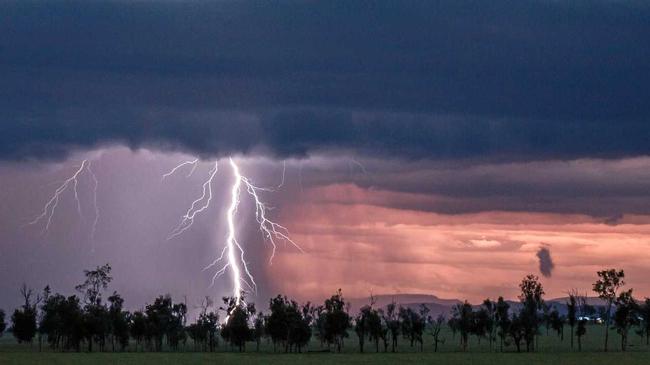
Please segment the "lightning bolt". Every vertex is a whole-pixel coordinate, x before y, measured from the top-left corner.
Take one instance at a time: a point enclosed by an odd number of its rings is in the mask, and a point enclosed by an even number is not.
[[[180,164],[176,166],[168,172],[162,175],[162,181],[169,177],[175,173],[184,166],[191,165],[193,166],[187,176],[188,177],[192,176],[198,165],[199,161],[199,159],[193,159],[195,160],[190,160],[183,162]]]
[[[91,162],[85,158],[74,174],[64,181],[55,191],[49,200],[45,204],[41,213],[26,225],[35,225],[42,221],[46,221],[44,231],[49,231],[55,212],[58,207],[62,194],[69,189],[72,188],[76,205],[77,211],[81,219],[83,220],[82,207],[78,189],[81,175],[86,171],[94,182],[93,193],[93,202],[95,213],[94,220],[91,229],[91,237],[93,240],[99,218],[99,209],[97,203],[97,195],[98,181],[91,167]]]
[[[255,186],[249,178],[241,174],[239,166],[233,159],[229,158],[229,164],[234,176],[234,180],[230,189],[230,204],[226,214],[228,232],[225,244],[219,257],[205,267],[204,271],[215,267],[223,262],[221,266],[212,277],[212,283],[227,272],[231,272],[233,296],[238,306],[242,301],[243,285],[257,293],[257,285],[246,261],[244,249],[237,238],[236,220],[239,206],[241,201],[242,191],[251,198],[255,206],[255,217],[265,241],[271,245],[272,250],[270,263],[273,259],[279,242],[289,243],[301,252],[305,252],[291,239],[287,228],[269,219],[266,212],[271,209],[260,198],[260,192],[272,192],[272,189]],[[210,170],[209,178],[203,183],[203,194],[195,200],[182,218],[179,226],[174,230],[169,238],[171,239],[180,235],[192,226],[195,217],[209,208],[212,197],[212,186],[218,167],[217,162],[215,162],[214,168]],[[195,163],[192,161],[187,161],[178,165],[170,171],[169,176],[184,166]],[[283,171],[283,177],[280,186],[284,183],[285,167]]]

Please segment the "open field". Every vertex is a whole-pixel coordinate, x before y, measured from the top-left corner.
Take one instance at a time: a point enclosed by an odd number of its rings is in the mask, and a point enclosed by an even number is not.
[[[505,365],[524,364],[528,365],[545,364],[573,364],[606,365],[649,364],[650,356],[646,353],[622,353],[537,353],[533,354],[467,353],[428,353],[420,354],[410,353],[388,354],[321,354],[317,353],[301,354],[269,354],[247,353],[242,354],[226,353],[124,353],[120,354],[106,353],[68,353],[64,354],[56,353],[0,353],[0,361],[3,365],[28,364],[130,364],[138,365],[155,364],[236,364],[242,365],[253,364],[298,364],[302,365],[315,364],[393,364],[397,363],[406,364],[494,364]]]
[[[193,346],[190,342],[179,352],[150,353],[134,352],[133,345],[126,353],[54,353],[46,347],[39,353],[37,344],[29,345],[18,345],[8,333],[0,339],[0,365],[23,364],[214,364],[311,364],[343,363],[348,364],[391,364],[395,363],[412,364],[421,363],[452,364],[524,364],[528,365],[543,364],[587,364],[591,365],[608,364],[624,365],[629,364],[650,364],[650,347],[645,346],[645,340],[633,333],[630,334],[630,346],[627,353],[618,352],[620,338],[614,330],[610,334],[610,353],[602,353],[603,326],[588,326],[588,335],[583,338],[583,351],[571,350],[568,334],[562,342],[555,334],[551,333],[547,336],[544,329],[539,337],[539,351],[535,353],[514,353],[512,346],[508,348],[509,352],[501,353],[490,351],[487,341],[483,340],[479,344],[476,338],[471,339],[469,352],[465,353],[459,351],[457,340],[448,330],[444,335],[446,342],[440,346],[438,353],[434,353],[430,337],[425,338],[424,352],[420,353],[402,340],[397,353],[375,353],[374,343],[366,343],[366,353],[359,354],[355,335],[351,333],[346,343],[342,354],[313,352],[298,354],[288,354],[274,353],[271,345],[267,343],[263,344],[260,352],[256,352],[254,344],[250,344],[246,353],[232,353],[222,343],[216,353],[203,353],[193,351]],[[310,347],[311,351],[321,351],[320,343],[313,341]],[[565,335],[570,331],[567,326]]]

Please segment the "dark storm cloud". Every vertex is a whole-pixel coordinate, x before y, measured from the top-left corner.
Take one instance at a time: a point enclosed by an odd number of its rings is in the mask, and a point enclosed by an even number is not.
[[[636,1],[585,1],[568,3],[549,1],[465,1],[381,2],[317,1],[311,2],[2,2],[0,14],[0,158],[8,159],[61,156],[73,149],[113,143],[186,150],[207,156],[238,152],[297,156],[328,149],[410,158],[455,158],[532,159],[645,155],[650,152],[649,64],[650,6]]]
[[[543,246],[539,248],[539,249],[536,255],[539,260],[539,266],[540,272],[543,276],[547,278],[552,276],[552,272],[555,266],[552,259],[549,246]]]

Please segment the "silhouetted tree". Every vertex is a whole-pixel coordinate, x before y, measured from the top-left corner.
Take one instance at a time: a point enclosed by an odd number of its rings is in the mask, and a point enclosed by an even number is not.
[[[112,348],[115,352],[115,341],[119,346],[121,351],[124,351],[129,342],[129,329],[130,313],[126,311],[123,311],[123,306],[124,300],[116,291],[107,299],[110,304],[109,309],[109,315],[111,338]]]
[[[92,353],[92,346],[95,341],[100,345],[100,351],[104,350],[105,341],[109,331],[110,321],[107,308],[102,302],[102,292],[106,290],[112,279],[110,275],[111,271],[111,267],[108,263],[104,265],[96,267],[96,270],[84,270],[85,280],[82,284],[76,286],[75,288],[79,293],[83,295],[85,305],[83,317],[84,327],[84,332],[88,346],[88,351]]]
[[[445,342],[445,338],[441,338],[441,331],[445,322],[445,318],[443,314],[439,314],[435,320],[430,317],[427,319],[429,320],[430,332],[433,338],[434,352],[438,352],[438,345]]]
[[[397,347],[397,343],[400,333],[401,325],[398,312],[397,305],[393,300],[389,305],[388,303],[386,310],[383,315],[383,319],[386,325],[387,329],[390,334],[391,340],[392,352],[395,352]]]
[[[474,315],[472,307],[470,303],[466,301],[461,304],[456,304],[452,309],[452,316],[455,320],[455,324],[460,334],[461,347],[465,352],[468,348],[469,335],[472,331],[474,324]]]
[[[485,331],[489,341],[489,347],[491,351],[492,349],[494,340],[496,339],[496,331],[497,327],[496,320],[497,316],[496,313],[497,307],[497,303],[493,302],[489,298],[484,300],[482,307],[484,311],[485,317],[485,321],[484,325]]]
[[[267,317],[264,316],[263,312],[259,312],[255,317],[253,323],[253,338],[256,344],[256,351],[259,352],[262,339],[266,334],[265,328]]]
[[[221,336],[234,347],[238,348],[240,352],[245,351],[245,346],[247,341],[251,341],[253,337],[252,331],[249,326],[249,320],[256,314],[256,310],[253,304],[246,305],[243,298],[238,302],[234,297],[224,297],[223,301],[226,307],[221,308],[228,314],[226,322],[222,327]]]
[[[498,335],[500,338],[500,349],[503,353],[503,347],[505,340],[509,333],[510,323],[511,323],[509,313],[510,305],[505,301],[503,297],[499,297],[496,304],[495,315],[496,326],[498,327]]]
[[[539,281],[538,277],[534,275],[527,275],[522,281],[519,286],[521,290],[519,298],[523,306],[519,317],[525,333],[524,339],[526,343],[527,351],[534,351],[535,338],[539,330],[540,318],[538,313],[543,307],[543,299],[544,291],[542,285]]]
[[[21,296],[23,297],[24,303],[21,307],[15,310],[12,316],[12,326],[13,334],[19,343],[31,343],[36,334],[37,328],[37,306],[40,301],[40,297],[38,295],[35,301],[32,300],[33,291],[24,284],[23,285],[20,290]]]
[[[136,342],[136,352],[138,347],[138,346],[142,344],[144,340],[148,333],[147,328],[147,319],[145,315],[142,311],[137,311],[132,314],[129,329],[130,334]]]
[[[525,321],[521,317],[521,313],[519,314],[513,314],[513,315],[508,327],[508,332],[511,338],[512,338],[517,350],[517,352],[521,352],[521,341],[525,338],[527,334],[526,325]]]
[[[561,341],[563,341],[563,337],[565,320],[563,316],[561,316],[557,309],[554,308],[550,313],[549,316],[549,320],[550,326],[557,334],[559,338],[560,336]]]
[[[639,308],[632,295],[633,291],[634,290],[630,289],[620,293],[616,301],[616,311],[614,314],[614,325],[621,338],[621,350],[626,352],[629,331],[633,326],[639,323],[638,316]]]
[[[341,289],[339,289],[335,295],[325,301],[323,311],[321,315],[324,321],[324,337],[328,345],[335,344],[338,352],[340,352],[343,345],[343,339],[349,336],[347,331],[350,326],[350,317],[346,310],[346,303],[342,295]]]
[[[178,345],[185,335],[183,327],[187,310],[185,303],[174,304],[170,296],[166,295],[155,299],[153,304],[146,305],[145,310],[145,338],[148,342],[153,344],[155,351],[162,351],[163,342],[166,336],[168,343],[172,349],[176,349]],[[134,322],[137,317],[134,316]]]
[[[572,349],[574,346],[574,335],[575,327],[577,323],[577,312],[578,308],[577,297],[578,297],[577,290],[573,289],[569,293],[568,301],[566,302],[567,310],[567,322],[570,328],[571,332],[570,343]]]
[[[386,331],[385,327],[382,321],[382,318],[379,311],[373,308],[369,314],[367,325],[368,325],[368,331],[369,339],[375,342],[375,347],[377,353],[380,349],[379,345],[381,340],[384,338]]]
[[[608,352],[608,336],[611,323],[611,309],[613,304],[617,298],[619,289],[626,284],[624,280],[625,275],[623,270],[618,271],[615,269],[609,269],[596,272],[599,278],[593,285],[593,289],[606,304],[605,320],[606,324],[605,329],[605,338],[604,351]]]
[[[409,340],[411,348],[417,343],[420,344],[420,351],[423,347],[423,334],[426,323],[426,318],[423,318],[423,314],[428,313],[428,308],[420,306],[420,313],[419,313],[408,307],[400,307],[399,314],[401,322],[401,332],[404,337]]]

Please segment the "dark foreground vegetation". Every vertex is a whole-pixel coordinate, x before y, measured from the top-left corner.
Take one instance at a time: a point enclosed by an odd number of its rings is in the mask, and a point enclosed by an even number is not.
[[[208,297],[204,299],[199,316],[192,323],[188,323],[187,304],[174,302],[170,296],[160,296],[141,310],[132,312],[124,310],[124,299],[116,291],[106,297],[111,279],[111,266],[105,265],[85,272],[85,280],[75,288],[80,295],[65,296],[51,291],[48,286],[37,295],[25,285],[19,290],[25,303],[10,316],[12,341],[5,336],[0,343],[0,356],[9,354],[17,361],[29,361],[32,352],[43,352],[41,361],[56,362],[56,352],[247,352],[262,353],[343,352],[350,356],[352,352],[405,353],[427,352],[422,359],[444,352],[445,362],[454,362],[448,358],[455,351],[458,360],[463,358],[460,353],[477,352],[502,363],[498,354],[504,352],[559,353],[618,350],[618,361],[648,359],[650,332],[650,299],[640,302],[634,299],[632,289],[624,290],[624,271],[601,270],[593,287],[603,304],[596,306],[588,304],[587,296],[571,290],[566,301],[566,314],[544,300],[544,289],[536,276],[528,275],[521,282],[518,303],[509,302],[500,297],[496,300],[487,299],[478,307],[467,302],[456,304],[447,319],[444,315],[432,316],[426,305],[414,308],[393,303],[378,309],[373,298],[355,314],[350,313],[350,306],[339,290],[321,305],[301,304],[282,295],[270,299],[266,312],[258,311],[254,304],[225,297],[218,309]],[[0,337],[8,325],[4,312],[0,312]],[[352,363],[367,363],[362,354],[345,360]],[[123,362],[141,362],[136,355],[124,354]],[[610,333],[617,337],[616,346],[610,344]],[[533,363],[539,358],[531,354],[525,358]],[[628,349],[634,350],[632,355],[621,355]],[[271,362],[287,357],[274,355]],[[410,355],[399,359],[409,363]],[[102,362],[101,354],[97,354],[97,362]],[[260,358],[252,354],[245,359]],[[590,362],[601,363],[602,358]],[[74,357],[67,359],[74,364]]]

